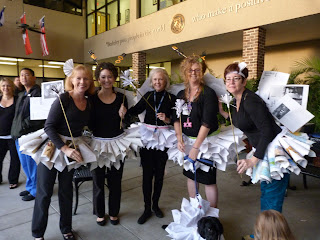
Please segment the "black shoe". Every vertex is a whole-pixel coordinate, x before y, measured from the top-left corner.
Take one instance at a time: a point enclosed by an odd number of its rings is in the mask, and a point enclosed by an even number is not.
[[[25,201],[30,201],[35,199],[35,197],[29,193],[29,194],[22,197],[22,200]]]
[[[75,240],[75,237],[73,233],[71,232],[67,234],[63,234],[63,239],[66,240]]]
[[[153,207],[152,209],[155,213],[155,215],[159,218],[163,218],[164,217],[163,213],[159,207]]]
[[[147,219],[151,217],[152,213],[150,210],[145,210],[144,212],[140,217],[137,222],[139,223],[137,224],[144,224],[147,220]]]
[[[23,196],[22,197],[27,195],[30,194],[29,191],[26,190],[21,192],[20,191],[19,196]]]
[[[162,225],[161,228],[165,230],[168,226],[169,225]]]
[[[113,225],[118,225],[119,223],[119,218],[115,220],[110,219],[110,223]]]
[[[106,223],[106,219],[101,220],[103,221],[96,221],[96,223],[100,226],[104,226]]]

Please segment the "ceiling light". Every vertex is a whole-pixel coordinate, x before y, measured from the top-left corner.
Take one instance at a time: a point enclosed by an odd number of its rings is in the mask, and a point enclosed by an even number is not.
[[[96,70],[96,66],[92,66],[92,69],[93,71]]]
[[[25,60],[23,59],[12,58],[6,57],[0,57],[0,60],[9,61],[17,61],[21,62]]]
[[[17,65],[17,63],[11,62],[0,62],[0,64],[11,65]]]
[[[64,62],[61,62],[49,61],[48,64],[62,65],[64,65]]]
[[[59,66],[45,65],[37,65],[40,67],[53,68],[62,68]]]

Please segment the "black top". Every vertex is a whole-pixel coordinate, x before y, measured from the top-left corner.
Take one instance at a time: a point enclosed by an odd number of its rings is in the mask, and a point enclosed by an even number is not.
[[[24,91],[19,93],[18,98],[16,103],[15,114],[12,125],[11,130],[11,135],[13,139],[17,139],[23,135],[36,131],[42,128],[44,124],[45,120],[30,120],[30,97],[41,97],[41,89],[39,85],[34,85],[29,91],[29,92]]]
[[[266,150],[269,143],[281,132],[281,128],[276,124],[273,117],[269,111],[264,101],[257,95],[251,91],[246,88],[242,95],[242,96],[238,113],[234,108],[232,112],[232,117],[234,125],[242,131],[247,136],[249,141],[252,146],[256,148],[256,153],[255,151],[254,156],[260,159],[263,159]]]
[[[218,99],[214,90],[206,86],[205,85],[198,98],[193,102],[191,104],[192,108],[189,117],[189,121],[192,122],[192,127],[184,127],[184,123],[187,122],[188,116],[181,114],[182,132],[188,136],[197,137],[197,136],[202,125],[210,129],[208,135],[217,130],[218,128],[218,123],[217,114],[219,110],[218,105]],[[178,93],[177,98],[185,100],[185,90],[183,90]],[[175,114],[175,121],[180,121]]]
[[[70,137],[70,134],[67,125],[58,97],[53,103],[50,110],[47,120],[46,120],[44,129],[50,139],[55,145],[59,149],[66,144],[60,138],[59,134]],[[67,92],[60,95],[69,124],[73,137],[78,137],[82,135],[82,131],[84,127],[88,125],[89,120],[90,116],[90,106],[92,105],[88,99],[87,104],[85,111],[79,110],[75,104],[71,96]]]
[[[160,102],[163,95],[165,94],[165,95],[162,102],[160,107],[158,113],[165,113],[166,117],[170,118],[172,121],[172,115],[174,114],[174,110],[172,109],[175,105],[175,103],[176,97],[173,95],[164,90],[164,91],[159,92],[153,91],[147,92],[144,96],[145,99],[147,99],[151,106],[155,109],[155,105],[158,108]],[[152,125],[155,125],[162,126],[166,125],[164,122],[159,119],[156,118],[155,112],[146,102],[142,97],[139,102],[133,107],[128,110],[127,114],[129,115],[133,115],[135,116],[141,113],[145,110],[146,110],[146,114],[145,116],[144,123]],[[154,93],[156,96],[156,103],[154,100]]]
[[[13,104],[8,107],[4,107],[0,106],[0,136],[6,136],[10,135],[10,134],[12,123],[14,116],[15,111],[16,97],[14,97],[14,99]],[[1,103],[2,96],[0,96],[0,101]]]
[[[92,130],[94,137],[109,138],[115,137],[123,133],[123,128],[120,129],[120,125],[121,119],[119,115],[119,110],[123,101],[123,94],[118,92],[117,91],[115,100],[111,104],[107,104],[101,101],[97,93],[91,97],[92,101],[92,107],[91,116],[90,120],[89,127]],[[128,105],[126,97],[123,105],[128,109]]]

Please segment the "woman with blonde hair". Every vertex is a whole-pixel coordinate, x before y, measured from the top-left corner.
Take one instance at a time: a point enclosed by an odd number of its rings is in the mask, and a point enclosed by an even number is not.
[[[66,92],[60,95],[60,99],[56,99],[52,105],[47,119],[45,123],[44,131],[56,148],[60,151],[54,163],[50,163],[42,161],[38,164],[37,175],[37,192],[32,221],[32,235],[37,239],[43,239],[48,221],[48,210],[50,205],[54,184],[58,174],[59,188],[58,192],[60,213],[60,229],[64,239],[75,239],[72,230],[72,209],[73,189],[72,182],[74,171],[74,167],[79,165],[84,162],[92,161],[95,157],[94,153],[87,148],[82,148],[85,144],[81,137],[83,128],[89,123],[91,105],[86,96],[94,93],[94,86],[92,72],[83,65],[78,65],[72,71],[71,75],[66,78],[65,87]],[[68,144],[68,140],[72,140],[72,144]],[[69,121],[67,123],[63,113]],[[72,146],[74,141],[76,146]],[[61,105],[63,105],[63,111]]]
[[[0,184],[2,181],[2,169],[3,161],[8,150],[10,151],[10,165],[8,177],[9,183],[9,188],[12,189],[18,187],[18,180],[20,172],[20,163],[17,151],[15,145],[15,143],[10,134],[11,127],[15,112],[16,97],[14,97],[14,85],[12,81],[7,78],[3,78],[0,82],[0,93],[2,94],[0,97]]]
[[[260,213],[256,221],[255,226],[255,233],[254,238],[258,240],[295,240],[295,239],[284,216],[279,212],[275,210],[268,210]]]

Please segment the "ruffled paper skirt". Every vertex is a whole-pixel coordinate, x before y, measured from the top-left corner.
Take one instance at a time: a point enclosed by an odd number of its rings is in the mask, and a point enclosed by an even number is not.
[[[307,166],[307,160],[303,157],[307,155],[311,157],[316,157],[315,153],[311,150],[311,146],[314,142],[308,140],[308,135],[304,133],[297,133],[293,134],[286,128],[282,126],[282,132],[278,134],[274,140],[269,144],[267,149],[265,153],[264,159],[260,160],[257,165],[253,168],[247,169],[246,174],[252,178],[252,182],[256,183],[260,181],[265,181],[270,182],[272,179],[279,180],[284,177],[284,173],[294,172],[297,176],[300,172],[300,168],[296,165],[298,164],[304,168]],[[246,159],[250,159],[256,150],[254,149],[247,155]]]
[[[234,128],[235,138],[236,144],[235,144],[232,130],[231,126],[226,127],[222,126],[219,133],[214,135],[208,136],[203,142],[200,147],[199,152],[197,159],[201,159],[200,158],[209,160],[213,162],[213,166],[220,170],[225,171],[228,161],[233,161],[236,155],[236,151],[240,152],[245,148],[242,139],[244,139],[244,136],[241,130]],[[181,166],[183,165],[185,170],[190,170],[194,173],[193,164],[186,160],[184,158],[186,154],[179,151],[176,143],[173,147],[168,150],[168,159],[172,160],[177,163]],[[196,139],[183,135],[183,139],[185,147],[187,154],[191,149]],[[207,173],[211,167],[196,160],[195,167],[197,169],[199,168]]]
[[[172,239],[179,240],[204,240],[199,234],[197,230],[197,224],[199,220],[203,217],[210,216],[218,218],[219,216],[219,209],[211,207],[209,202],[203,199],[198,194],[198,198],[190,198],[190,203],[187,199],[183,198],[180,211],[176,209],[172,210],[173,220],[168,226],[165,230],[167,231],[168,235],[166,235]],[[222,235],[221,237],[222,240],[224,239]]]
[[[140,134],[135,131],[130,132],[125,130],[123,134],[113,138],[101,138],[93,137],[90,145],[97,157],[97,162],[91,163],[91,171],[97,167],[101,167],[105,166],[110,169],[112,165],[117,169],[119,169],[126,156],[131,158],[135,158],[135,153],[133,152],[138,152],[139,147],[144,147],[140,139]]]
[[[172,126],[160,126],[150,125],[143,123],[136,123],[131,125],[129,129],[126,129],[130,132],[138,132],[140,136],[143,146],[144,147],[148,149],[154,149],[164,151],[166,147],[167,148],[171,148],[175,145],[176,145],[177,140],[175,135],[175,131],[173,130]]]
[[[67,167],[69,171],[74,168],[77,168],[88,163],[96,162],[96,157],[90,147],[82,136],[74,138],[74,141],[80,151],[83,158],[83,162],[79,163],[75,161],[70,161],[64,153],[60,150],[56,148],[47,135],[44,131],[44,128],[37,131],[23,136],[19,138],[20,151],[24,154],[31,156],[36,162],[38,165],[41,161],[49,169],[55,168],[61,172]],[[60,135],[63,143],[72,138]]]

